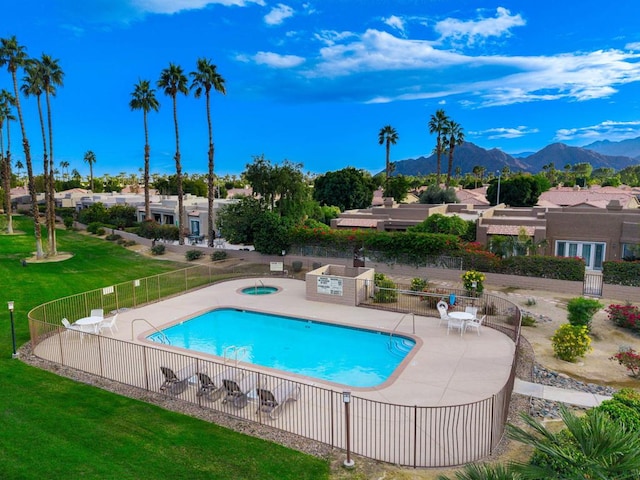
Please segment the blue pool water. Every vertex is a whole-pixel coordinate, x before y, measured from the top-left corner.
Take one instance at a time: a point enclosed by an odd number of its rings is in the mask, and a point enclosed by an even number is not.
[[[371,387],[384,383],[415,345],[414,341],[405,337],[377,331],[345,327],[294,318],[233,309],[217,309],[163,330],[171,345],[223,357],[229,346],[244,347],[247,353],[238,359],[246,362],[354,387]],[[159,342],[161,334],[155,333],[147,338]]]
[[[254,295],[265,295],[275,293],[278,291],[278,287],[266,286],[252,286],[241,289],[243,294]]]

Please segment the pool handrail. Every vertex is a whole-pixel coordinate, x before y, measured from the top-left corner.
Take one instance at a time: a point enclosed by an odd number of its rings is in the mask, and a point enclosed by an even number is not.
[[[169,345],[171,345],[171,343],[169,339],[164,332],[160,330],[149,322],[149,321],[144,318],[137,318],[132,321],[131,326],[131,341],[135,340],[134,339],[134,326],[135,322],[139,321],[143,321],[144,322],[152,328],[156,333],[160,334],[160,335],[163,340],[161,343]]]

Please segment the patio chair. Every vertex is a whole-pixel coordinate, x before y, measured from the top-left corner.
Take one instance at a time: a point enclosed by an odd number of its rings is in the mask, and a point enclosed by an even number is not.
[[[283,407],[290,401],[296,401],[300,397],[301,387],[290,382],[285,381],[279,384],[275,389],[271,390],[264,388],[257,388],[256,390],[260,404],[256,412],[257,413],[261,411],[268,413],[269,417],[276,420],[280,414]]]
[[[476,330],[479,336],[480,332],[480,331],[482,324],[486,319],[486,314],[479,319],[475,318],[471,320],[466,322],[465,326],[465,330],[468,328],[476,329]]]
[[[448,307],[447,303],[442,300],[440,300],[437,304],[437,309],[439,313],[440,317],[439,325],[440,325],[444,322],[448,321],[449,318],[448,313]]]
[[[228,369],[217,375],[212,379],[206,372],[199,372],[196,374],[198,378],[199,384],[197,395],[203,397],[208,400],[215,401],[221,398],[226,392],[223,382],[223,378],[233,378],[234,376],[231,370]]]
[[[244,408],[247,404],[249,399],[248,395],[255,387],[256,382],[255,375],[250,374],[241,378],[242,379],[223,378],[222,382],[226,395],[222,403],[227,403],[231,402],[236,408]]]
[[[85,333],[93,333],[93,330],[90,330],[91,327],[87,326],[77,325],[70,323],[67,318],[63,318],[61,322],[66,329],[71,331],[80,333],[80,338],[83,342]]]
[[[90,313],[90,316],[93,317],[99,317],[104,318],[104,309],[100,308],[96,309],[92,309]]]
[[[168,393],[172,395],[177,395],[183,393],[186,389],[188,387],[189,379],[193,374],[182,375],[178,376],[170,367],[160,366],[161,371],[165,379],[163,383],[160,388],[160,391]]]
[[[461,337],[464,332],[466,323],[465,320],[452,317],[448,317],[447,326],[447,335],[449,335],[449,331],[452,329],[458,329],[460,332]]]
[[[104,320],[99,324],[99,332],[101,333],[108,328],[113,336],[114,332],[113,329],[118,330],[116,323],[118,315],[119,314],[115,314],[115,315]]]
[[[478,307],[472,306],[466,306],[465,308],[465,312],[470,313],[473,315],[474,319],[476,318],[478,310]]]

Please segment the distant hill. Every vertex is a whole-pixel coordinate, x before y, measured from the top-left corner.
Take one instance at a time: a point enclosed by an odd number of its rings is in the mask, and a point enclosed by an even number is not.
[[[623,156],[630,157],[640,161],[640,137],[629,139],[617,142],[613,142],[608,140],[598,141],[582,147],[582,148],[589,149],[604,155]]]
[[[567,164],[573,165],[579,163],[589,163],[595,168],[607,167],[619,170],[638,162],[632,158],[624,156],[611,156],[601,154],[589,149],[578,147],[573,147],[560,143],[554,143],[527,157],[523,160],[532,166],[535,171],[541,171],[543,166],[553,162],[556,169],[561,170]]]
[[[465,142],[454,150],[453,173],[458,166],[464,174],[472,172],[473,168],[478,165],[484,167],[486,173],[508,166],[511,172],[523,172],[536,173],[542,171],[543,166],[553,163],[556,169],[561,170],[566,164],[589,163],[595,168],[607,167],[620,170],[628,166],[640,164],[640,157],[636,159],[629,156],[604,154],[582,147],[573,147],[560,143],[556,143],[548,146],[539,151],[523,157],[510,155],[498,149],[487,150],[469,142]],[[394,173],[398,174],[416,176],[436,173],[436,155],[426,157],[422,156],[414,159],[396,161]],[[448,163],[448,156],[444,154],[441,158],[441,173],[446,174]],[[640,138],[638,138],[638,147],[640,150]]]

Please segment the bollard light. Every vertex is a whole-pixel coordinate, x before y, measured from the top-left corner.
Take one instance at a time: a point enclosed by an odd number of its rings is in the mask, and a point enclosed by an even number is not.
[[[8,307],[10,314],[11,329],[12,341],[12,345],[13,349],[12,358],[18,358],[18,356],[16,346],[16,341],[14,321],[13,314],[14,308],[14,304],[13,300],[8,302]]]
[[[347,456],[344,462],[344,466],[348,468],[353,467],[355,462],[351,459],[350,438],[350,412],[349,410],[351,398],[351,391],[343,391],[343,401],[345,408],[345,421],[346,443],[346,450]]]

